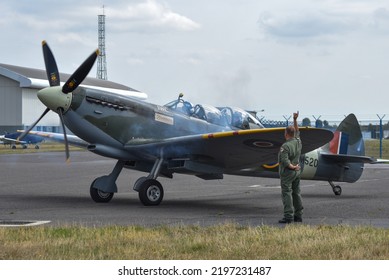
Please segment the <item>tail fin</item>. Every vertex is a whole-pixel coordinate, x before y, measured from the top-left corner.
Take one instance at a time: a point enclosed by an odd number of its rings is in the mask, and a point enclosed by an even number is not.
[[[334,134],[334,138],[328,144],[323,147],[323,152],[331,154],[347,155],[356,156],[365,156],[365,151],[364,142],[360,126],[356,117],[354,114],[349,114],[339,125]]]
[[[364,142],[359,124],[354,114],[350,114],[341,122],[334,134],[333,140],[322,148],[321,157],[327,161],[331,165],[335,164],[339,167],[343,167],[338,170],[338,173],[335,173],[330,181],[356,182],[362,174],[364,163],[373,163],[375,159],[365,156]]]

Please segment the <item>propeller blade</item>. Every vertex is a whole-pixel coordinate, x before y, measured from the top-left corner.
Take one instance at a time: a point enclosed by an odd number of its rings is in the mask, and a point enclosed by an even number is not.
[[[66,130],[64,122],[63,113],[63,109],[61,108],[58,109],[58,114],[60,118],[61,123],[64,135],[65,148],[66,158],[66,162],[68,163],[70,162],[70,158],[69,147],[67,137]]]
[[[99,54],[99,50],[96,50],[95,52],[90,55],[72,75],[63,86],[62,88],[62,92],[64,93],[68,93],[73,91],[79,86],[89,73],[95,62],[95,61]]]
[[[47,77],[49,82],[50,86],[59,86],[60,84],[60,77],[57,65],[53,54],[46,41],[42,41],[42,47],[45,64]]]
[[[17,141],[22,140],[36,125],[50,110],[49,108],[46,108],[42,115],[39,117],[37,121],[36,121],[25,131],[17,138]]]

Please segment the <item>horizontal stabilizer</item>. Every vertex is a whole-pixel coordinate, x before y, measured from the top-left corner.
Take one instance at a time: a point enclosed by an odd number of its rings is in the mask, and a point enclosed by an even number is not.
[[[371,157],[365,156],[349,155],[337,154],[333,154],[321,153],[321,156],[326,159],[334,162],[341,163],[378,163],[377,160],[377,159]],[[389,159],[388,162],[389,164]]]
[[[389,164],[389,159],[377,159],[373,162],[371,163],[373,164]]]

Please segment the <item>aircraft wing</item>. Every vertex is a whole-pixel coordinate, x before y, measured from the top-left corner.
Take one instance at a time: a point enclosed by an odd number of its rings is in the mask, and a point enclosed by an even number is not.
[[[277,162],[278,151],[285,140],[284,135],[285,128],[270,128],[268,129],[255,129],[212,133],[177,137],[165,139],[133,139],[123,146],[123,154],[127,153],[132,155],[131,160],[136,159],[142,161],[152,161],[157,158],[162,157],[172,164],[171,168],[180,168],[201,173],[223,173],[229,170],[238,170],[244,168],[255,166],[271,162]],[[324,145],[332,139],[333,134],[330,130],[311,128],[300,128],[300,136],[303,144],[302,153],[308,152]],[[64,142],[63,134],[59,133],[39,132],[33,130],[30,134],[38,135],[55,141]],[[70,145],[87,148],[89,144],[76,136],[72,135],[68,135],[68,141]]]
[[[271,128],[267,129],[257,129],[233,131],[178,137],[154,141],[150,139],[134,139],[130,141],[125,145],[125,149],[129,152],[151,158],[164,157],[162,158],[171,159],[174,166],[174,161],[180,161],[189,164],[197,164],[202,170],[207,171],[207,167],[215,167],[222,171],[239,169],[271,162],[277,162],[278,153],[281,146],[285,142],[284,134],[285,128]],[[330,130],[311,128],[300,128],[300,136],[303,144],[302,153],[308,152],[324,145],[332,139],[333,134]]]
[[[54,133],[46,132],[34,131],[30,131],[29,134],[36,135],[59,142],[64,143],[64,137],[63,133]],[[86,142],[78,137],[74,135],[67,135],[67,139],[69,144],[73,146],[84,148],[88,148],[86,147],[90,144]]]
[[[0,136],[0,141],[2,141],[6,143],[10,143],[23,144],[27,144],[27,142],[25,141],[20,141],[16,139],[4,137],[5,136]]]

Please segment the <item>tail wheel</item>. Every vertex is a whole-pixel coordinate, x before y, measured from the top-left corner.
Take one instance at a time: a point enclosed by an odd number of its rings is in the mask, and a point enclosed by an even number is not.
[[[342,191],[342,190],[341,186],[337,185],[336,185],[331,181],[329,181],[330,186],[331,186],[334,193],[334,194],[338,196],[341,195]]]
[[[334,187],[333,190],[334,194],[337,195],[341,195],[342,191],[342,188],[338,185]]]
[[[160,204],[163,198],[164,193],[162,185],[156,180],[152,179],[147,179],[140,183],[139,192],[139,198],[143,205],[148,206],[155,206]]]

